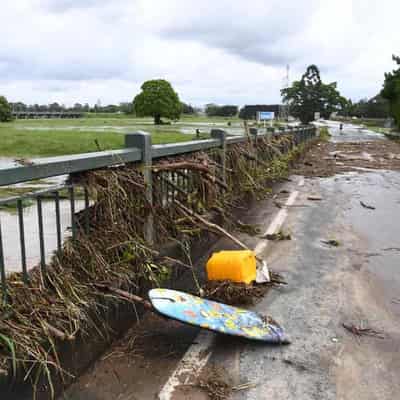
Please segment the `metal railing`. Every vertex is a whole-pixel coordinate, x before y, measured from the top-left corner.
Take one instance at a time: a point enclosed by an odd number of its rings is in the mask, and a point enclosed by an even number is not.
[[[211,131],[211,139],[190,141],[179,143],[156,145],[151,145],[151,135],[145,132],[138,132],[125,135],[125,148],[121,150],[97,152],[57,157],[37,159],[34,164],[10,168],[0,168],[0,187],[8,186],[36,180],[46,178],[137,162],[144,165],[143,172],[145,184],[145,195],[148,201],[152,204],[153,197],[151,164],[153,160],[190,153],[215,149],[221,149],[221,181],[225,182],[225,153],[228,146],[250,140],[248,136],[228,136],[224,131],[217,129]],[[45,216],[43,212],[43,200],[54,202],[54,207],[56,230],[56,251],[61,251],[63,238],[60,215],[60,193],[64,192],[63,197],[69,204],[71,236],[75,238],[78,229],[83,229],[89,234],[89,218],[88,211],[90,203],[88,187],[83,187],[82,194],[84,206],[83,210],[84,214],[82,226],[77,227],[76,214],[76,199],[75,192],[78,185],[70,183],[62,183],[42,190],[26,193],[22,195],[0,199],[0,207],[7,205],[14,205],[18,222],[19,247],[22,273],[25,282],[29,283],[29,275],[26,252],[24,209],[24,201],[30,200],[36,203],[38,238],[40,254],[40,267],[45,273],[46,265],[46,247],[43,221]],[[299,144],[316,135],[316,127],[297,127],[276,132],[258,133],[257,129],[250,129],[251,139],[256,147],[258,138],[275,137],[282,135],[293,135],[295,144]],[[0,217],[0,274],[1,286],[6,294],[6,283],[7,277],[4,250],[4,236],[2,236],[2,226]],[[178,175],[169,180],[170,184],[175,186],[174,190],[185,190],[189,184],[187,178]],[[146,221],[145,237],[151,243],[153,239],[153,223],[151,213]]]

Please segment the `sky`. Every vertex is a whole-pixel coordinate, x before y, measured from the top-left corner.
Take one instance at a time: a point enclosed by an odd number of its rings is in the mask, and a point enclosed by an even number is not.
[[[141,83],[149,79],[168,79],[182,100],[197,106],[212,102],[219,104],[263,104],[280,102],[280,90],[285,83],[286,65],[290,66],[289,81],[298,80],[309,64],[315,64],[320,68],[322,80],[327,83],[336,81],[341,94],[354,100],[375,96],[381,88],[385,72],[393,70],[392,54],[400,54],[400,35],[398,21],[400,10],[400,0],[246,0],[17,0],[2,2],[0,13],[0,95],[5,95],[9,101],[22,101],[29,104],[58,102],[69,106],[77,102],[93,104],[99,100],[103,105],[131,101],[140,90]]]

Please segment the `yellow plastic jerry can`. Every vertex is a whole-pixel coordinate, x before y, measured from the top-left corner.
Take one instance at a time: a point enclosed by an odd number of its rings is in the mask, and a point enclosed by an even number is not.
[[[208,261],[206,267],[208,280],[227,280],[249,284],[256,279],[256,258],[254,252],[249,250],[244,250],[242,251],[221,251],[213,254],[211,258]]]

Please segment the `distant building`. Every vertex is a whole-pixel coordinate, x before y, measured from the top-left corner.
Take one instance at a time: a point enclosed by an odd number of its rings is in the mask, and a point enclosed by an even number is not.
[[[284,107],[285,106],[277,104],[275,105],[246,105],[240,110],[239,117],[243,119],[256,119],[257,117],[257,113],[260,112],[274,112],[275,114],[275,118],[278,118],[283,115]]]

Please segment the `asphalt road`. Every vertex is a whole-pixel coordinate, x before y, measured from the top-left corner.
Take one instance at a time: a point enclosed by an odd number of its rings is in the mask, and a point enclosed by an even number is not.
[[[386,170],[370,170],[342,174],[326,178],[313,177],[304,180],[296,176],[284,186],[286,190],[299,192],[295,204],[287,208],[288,213],[283,229],[291,232],[291,241],[270,242],[262,254],[272,269],[284,275],[289,284],[273,290],[253,308],[271,316],[284,326],[291,338],[293,344],[281,347],[262,345],[223,336],[217,336],[205,372],[214,366],[225,371],[227,378],[233,386],[249,382],[249,388],[233,392],[231,399],[317,400],[344,399],[383,400],[400,398],[400,271],[399,267],[400,243],[400,172]],[[196,332],[183,330],[175,323],[167,328],[167,343],[173,336],[176,341],[148,359],[146,350],[137,349],[135,354],[140,354],[139,361],[122,346],[135,335],[131,331],[119,347],[125,349],[114,363],[110,361],[118,348],[111,349],[110,356],[101,361],[72,388],[67,399],[154,399],[195,337]],[[243,220],[249,223],[259,223],[265,230],[279,211],[270,200],[264,200],[248,210]],[[341,134],[334,123],[331,127],[334,141],[356,141],[366,139],[363,132],[347,126]],[[189,385],[173,394],[170,399],[207,399],[205,394]],[[343,324],[376,330],[384,337],[356,336],[344,329]],[[205,254],[205,259],[214,250],[231,246],[226,240],[221,240]],[[260,242],[260,238],[241,236],[252,249]],[[379,135],[367,132],[368,140],[387,140]],[[331,238],[340,242],[337,247],[323,243]],[[153,324],[153,334],[166,328],[163,322],[161,328]],[[307,198],[311,195],[321,196],[322,201],[312,201]],[[375,208],[371,209],[362,206],[360,201]]]
[[[293,240],[270,246],[264,255],[270,262],[271,268],[283,273],[289,282],[289,286],[270,293],[255,309],[271,315],[284,325],[292,337],[292,345],[285,347],[263,347],[249,343],[238,345],[230,340],[228,345],[222,337],[211,362],[225,367],[237,383],[251,382],[257,385],[252,389],[236,392],[231,399],[299,399],[400,399],[400,381],[399,377],[400,357],[400,272],[399,268],[400,242],[400,173],[381,170],[340,175],[328,178],[314,178],[306,180],[296,204],[308,205],[291,209],[285,225],[292,232]],[[343,328],[342,323],[373,329],[382,333],[384,338],[354,336]],[[312,204],[306,199],[311,193],[320,195],[323,200]],[[333,128],[334,141],[347,140],[346,131],[342,135]],[[330,239],[339,240],[339,247],[331,247],[321,242]],[[359,201],[376,209],[365,209]],[[351,131],[352,142],[359,138]]]

